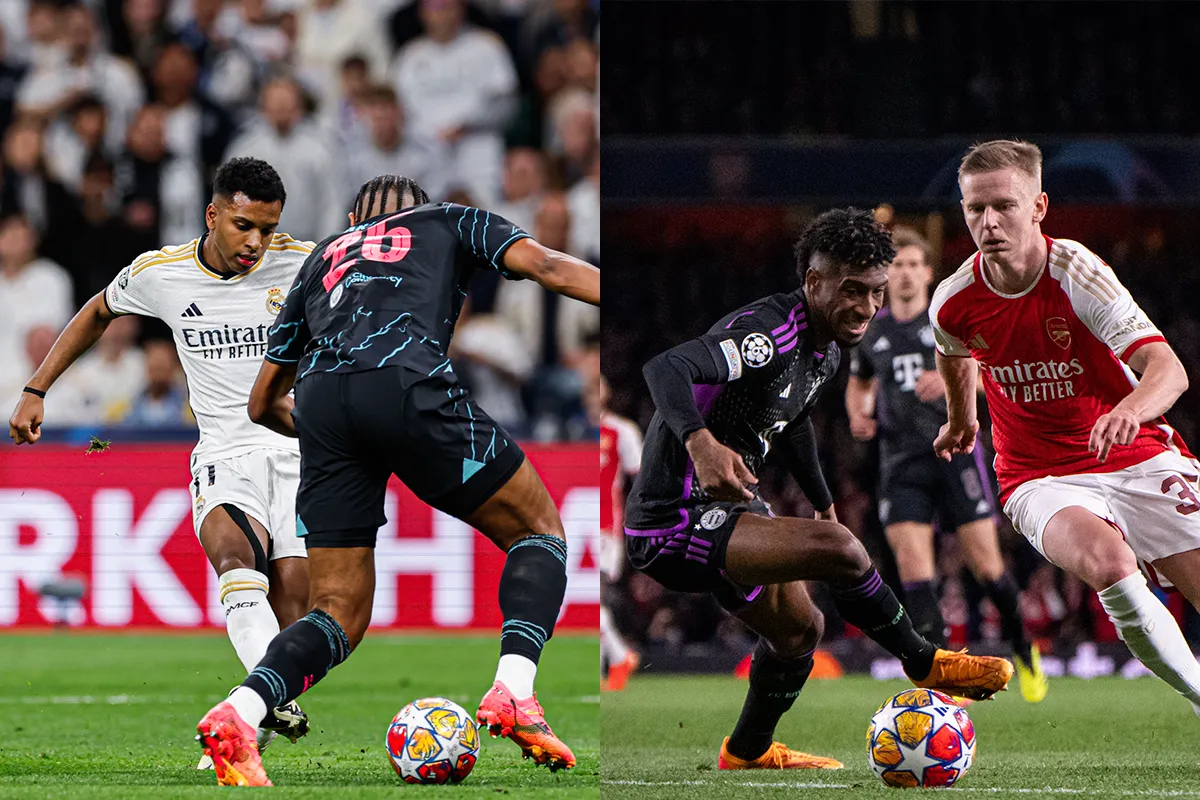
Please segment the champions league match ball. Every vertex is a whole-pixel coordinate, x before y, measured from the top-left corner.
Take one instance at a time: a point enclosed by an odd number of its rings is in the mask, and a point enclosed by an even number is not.
[[[875,773],[887,786],[902,788],[947,788],[953,786],[967,771],[973,762],[976,739],[973,725],[966,712],[947,695],[927,689],[910,689],[892,697],[881,706],[872,718],[867,733],[868,762]]]
[[[393,769],[406,783],[423,784],[459,783],[470,774],[477,760],[480,747],[480,735],[477,725],[469,713],[459,705],[447,699],[435,697],[417,700],[408,704],[393,718],[386,736],[385,744]]]

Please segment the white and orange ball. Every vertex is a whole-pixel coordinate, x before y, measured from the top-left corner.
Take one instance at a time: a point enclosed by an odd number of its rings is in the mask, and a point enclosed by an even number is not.
[[[900,788],[944,788],[952,786],[967,772],[973,762],[976,742],[974,727],[965,710],[950,697],[940,692],[924,689],[910,689],[896,695],[884,703],[873,716],[867,732],[868,761],[875,774],[888,786]]]

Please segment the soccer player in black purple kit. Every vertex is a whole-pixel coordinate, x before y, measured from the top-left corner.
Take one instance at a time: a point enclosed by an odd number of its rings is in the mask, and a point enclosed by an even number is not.
[[[673,591],[709,593],[760,636],[751,667],[749,691],[738,723],[719,751],[719,769],[841,768],[838,761],[795,751],[773,739],[778,719],[791,707],[807,679],[823,623],[804,586],[805,579],[829,582],[841,615],[900,659],[914,685],[981,700],[1004,688],[1013,671],[1008,660],[943,651],[919,635],[891,590],[883,583],[860,542],[836,520],[832,497],[821,472],[810,414],[819,391],[835,376],[842,347],[858,343],[883,303],[888,266],[895,255],[890,236],[867,211],[844,209],[823,213],[804,232],[795,248],[801,289],[764,298],[724,316],[706,334],[661,353],[643,371],[657,409],[646,436],[641,471],[628,501],[625,525],[627,549],[633,566]],[[815,520],[775,517],[759,495],[755,474],[775,446],[817,511]]]

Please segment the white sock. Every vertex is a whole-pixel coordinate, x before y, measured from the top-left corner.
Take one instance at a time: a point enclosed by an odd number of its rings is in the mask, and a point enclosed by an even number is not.
[[[500,657],[495,680],[504,683],[517,699],[524,699],[529,697],[534,693],[533,685],[537,669],[537,665],[527,657],[515,654],[505,654]]]
[[[227,700],[234,708],[242,719],[253,728],[257,729],[267,714],[267,708],[266,703],[258,693],[244,686],[238,686]]]
[[[1135,572],[1098,593],[1102,605],[1115,626],[1120,637],[1136,657],[1149,669],[1192,703],[1194,709],[1200,702],[1200,667],[1185,640],[1174,618],[1167,609],[1149,589],[1141,572]]]
[[[610,665],[622,663],[627,657],[629,649],[618,632],[609,609],[602,605],[600,612],[600,629],[601,645],[604,656]]]
[[[271,640],[279,633],[279,625],[267,598],[269,583],[266,575],[251,569],[233,569],[221,575],[218,584],[220,601],[224,609],[228,635],[239,658],[248,672],[252,671],[264,656]]]

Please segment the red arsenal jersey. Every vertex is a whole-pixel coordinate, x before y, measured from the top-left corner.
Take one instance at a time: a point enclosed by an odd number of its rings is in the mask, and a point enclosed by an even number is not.
[[[1171,449],[1189,455],[1183,442],[1162,418],[1143,424],[1131,446],[1113,446],[1107,461],[1101,464],[1087,446],[1096,419],[1108,412],[1138,384],[1136,376],[1125,363],[1140,346],[1166,340],[1103,261],[1077,241],[1047,239],[1048,259],[1033,285],[1017,295],[1005,295],[990,286],[982,270],[982,255],[977,252],[935,290],[929,312],[939,352],[947,356],[971,356],[982,365],[983,383],[993,422],[996,469],[1003,503],[1021,483],[1046,476],[1118,471]]]
[[[609,492],[607,499],[602,497],[600,516],[600,530],[609,534],[622,528],[613,523],[623,517],[621,484],[623,477],[636,475],[639,470],[642,450],[642,434],[633,422],[623,417],[606,412],[602,415],[600,433],[600,484],[602,492]]]

